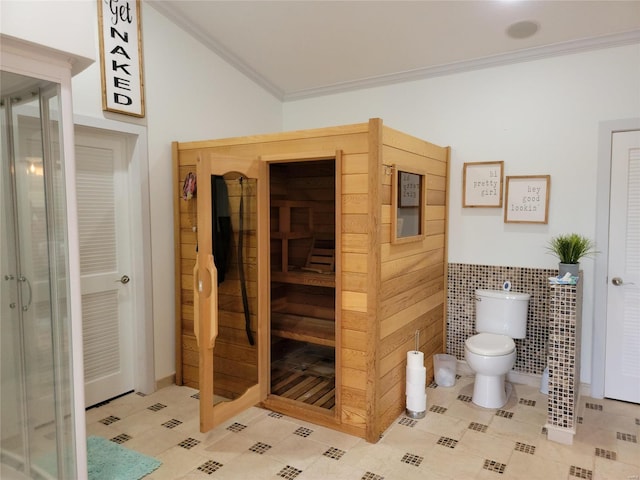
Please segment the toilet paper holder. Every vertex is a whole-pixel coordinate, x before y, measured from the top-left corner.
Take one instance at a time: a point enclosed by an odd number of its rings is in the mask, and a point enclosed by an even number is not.
[[[406,415],[411,418],[418,419],[423,418],[426,414],[426,368],[424,365],[424,355],[419,349],[419,330],[415,331],[415,350],[407,352],[406,383]]]

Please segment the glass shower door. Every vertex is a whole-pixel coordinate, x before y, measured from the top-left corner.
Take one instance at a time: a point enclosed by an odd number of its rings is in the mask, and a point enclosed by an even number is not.
[[[70,345],[69,337],[67,255],[65,203],[59,121],[59,99],[56,85],[2,72],[2,85],[26,85],[30,87],[18,92],[2,92],[2,152],[0,197],[1,225],[0,245],[1,317],[0,344],[1,366],[0,402],[1,478],[75,478]]]

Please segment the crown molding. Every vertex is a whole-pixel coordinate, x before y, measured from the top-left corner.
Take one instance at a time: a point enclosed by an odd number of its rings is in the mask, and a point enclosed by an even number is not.
[[[283,100],[288,101],[315,97],[357,90],[413,81],[500,66],[601,49],[640,43],[640,29],[626,32],[583,39],[527,49],[465,61],[429,67],[391,74],[372,77],[286,93]]]
[[[232,66],[278,99],[284,102],[285,96],[285,92],[256,71],[240,58],[223,45],[216,40],[212,38],[205,32],[198,28],[185,18],[180,11],[167,2],[156,0],[151,1],[147,0],[145,3],[151,6],[160,13],[210,50],[214,52]]]

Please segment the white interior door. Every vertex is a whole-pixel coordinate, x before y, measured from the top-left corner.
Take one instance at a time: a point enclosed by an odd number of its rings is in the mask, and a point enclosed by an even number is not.
[[[636,403],[640,403],[640,131],[614,132],[612,142],[609,244],[605,383],[605,396],[612,398]]]
[[[86,406],[90,406],[134,389],[133,341],[134,327],[134,297],[132,283],[137,280],[132,277],[131,262],[131,234],[129,177],[128,173],[129,159],[126,137],[76,126],[76,172],[82,293],[83,332]]]

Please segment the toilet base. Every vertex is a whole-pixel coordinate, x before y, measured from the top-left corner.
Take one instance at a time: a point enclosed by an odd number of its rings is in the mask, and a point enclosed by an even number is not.
[[[506,404],[512,389],[511,384],[505,382],[505,375],[489,376],[476,373],[475,377],[472,401],[475,405],[486,408],[495,409],[503,407]]]

